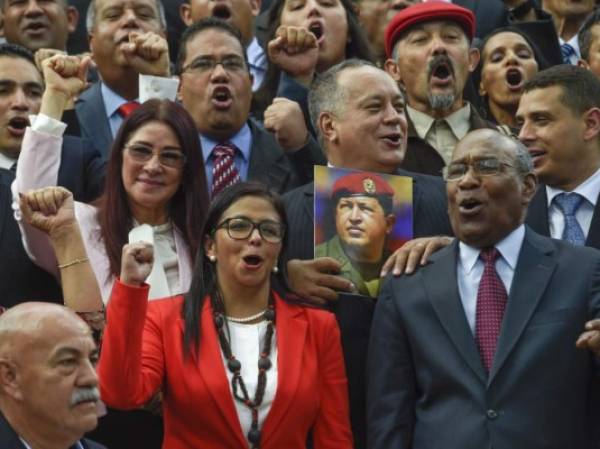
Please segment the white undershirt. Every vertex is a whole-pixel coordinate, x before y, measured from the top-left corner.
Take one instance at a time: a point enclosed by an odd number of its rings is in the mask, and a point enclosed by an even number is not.
[[[241,364],[241,375],[251,400],[254,399],[258,378],[258,366],[259,354],[264,342],[268,321],[264,321],[256,324],[241,324],[228,321],[231,348],[232,353]],[[267,381],[263,400],[258,409],[258,420],[259,430],[262,430],[265,419],[271,407],[276,392],[278,372],[277,367],[277,349],[276,334],[274,330],[271,346],[271,354],[269,358],[272,364],[271,368],[266,373]],[[247,441],[247,434],[251,427],[252,419],[251,410],[233,397],[233,390],[231,390],[243,434]],[[230,388],[233,375],[229,370],[223,353],[221,353],[226,372],[228,377]]]
[[[576,212],[575,217],[587,239],[597,200],[600,193],[600,169],[572,191],[579,194],[585,198]],[[564,190],[546,186],[548,205],[549,232],[552,238],[561,239],[564,229],[564,215],[552,200]]]
[[[481,249],[472,247],[460,242],[457,269],[457,280],[459,292],[464,311],[470,328],[475,336],[475,331],[477,296],[479,285],[484,269],[484,263],[479,257]],[[525,233],[524,225],[521,225],[501,241],[495,245],[496,249],[500,252],[501,256],[496,261],[496,270],[506,289],[509,296],[517,262]]]

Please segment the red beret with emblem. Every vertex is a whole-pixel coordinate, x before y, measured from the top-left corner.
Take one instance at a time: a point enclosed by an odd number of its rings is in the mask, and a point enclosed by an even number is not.
[[[474,38],[476,21],[474,14],[470,10],[451,3],[440,1],[429,1],[416,4],[402,10],[392,18],[385,31],[385,49],[387,57],[391,57],[394,45],[404,31],[416,24],[429,21],[440,20],[447,20],[457,22],[464,30],[470,41]]]
[[[332,190],[332,198],[336,197],[353,196],[393,196],[395,192],[388,183],[382,177],[375,174],[359,172],[345,175],[337,179],[334,184]]]

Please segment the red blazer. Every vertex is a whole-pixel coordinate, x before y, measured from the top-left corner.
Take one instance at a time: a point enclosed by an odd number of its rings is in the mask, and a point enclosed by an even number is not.
[[[184,355],[183,346],[184,321],[181,317],[183,297],[179,296],[148,302],[148,287],[129,287],[116,280],[107,312],[107,323],[98,370],[102,400],[114,408],[130,409],[144,405],[158,389],[162,387],[165,430],[163,448],[173,449],[224,448],[237,449],[248,447],[239,422],[216,334],[210,301],[206,301],[202,311],[199,356]],[[277,344],[278,348],[278,378],[276,395],[262,429],[261,449],[305,449],[308,432],[313,429],[314,449],[352,449],[346,378],[338,326],[333,315],[325,311],[300,307],[284,302],[275,294]]]

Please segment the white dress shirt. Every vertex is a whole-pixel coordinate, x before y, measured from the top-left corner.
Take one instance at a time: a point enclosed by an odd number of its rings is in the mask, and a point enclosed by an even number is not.
[[[600,168],[590,177],[572,191],[584,197],[584,199],[575,214],[575,218],[581,227],[584,234],[587,238],[589,232],[594,211],[600,192]],[[558,195],[566,192],[560,189],[546,186],[549,225],[550,237],[557,239],[561,239],[564,230],[565,222],[563,213],[552,200]]]
[[[484,263],[479,257],[481,249],[472,247],[459,241],[459,251],[457,267],[457,279],[459,292],[464,311],[471,331],[475,336],[475,329],[477,296],[479,285],[484,269]],[[506,237],[495,245],[501,256],[496,261],[496,270],[506,289],[509,296],[515,270],[525,233],[525,225],[521,225]]]
[[[251,400],[254,399],[258,378],[258,365],[259,355],[264,343],[268,321],[263,321],[256,324],[244,324],[228,321],[231,348],[232,353],[241,364],[241,375]],[[272,364],[271,368],[266,371],[266,387],[262,403],[258,408],[258,425],[261,430],[274,399],[277,387],[278,370],[277,365],[278,354],[275,329],[271,346],[271,353],[269,358]],[[247,434],[251,428],[252,414],[249,408],[235,399],[231,389],[233,399],[241,426],[242,432],[247,441]],[[221,352],[230,387],[233,374],[229,371],[225,357]]]
[[[579,44],[578,39],[578,33],[572,37],[569,41],[565,41],[561,38],[559,36],[559,45],[561,46],[565,43],[569,44],[573,49],[576,53],[569,57],[569,63],[572,65],[576,65],[578,61],[581,56]]]

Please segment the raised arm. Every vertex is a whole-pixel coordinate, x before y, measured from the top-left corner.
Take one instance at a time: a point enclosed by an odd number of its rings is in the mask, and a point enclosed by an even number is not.
[[[160,387],[164,373],[164,350],[162,343],[160,323],[146,316],[149,288],[144,282],[151,272],[153,261],[153,247],[147,242],[124,245],[122,256],[121,278],[115,282],[107,310],[107,325],[104,336],[102,352],[98,369],[100,380],[101,397],[109,406],[125,409],[132,409],[144,405]]]

